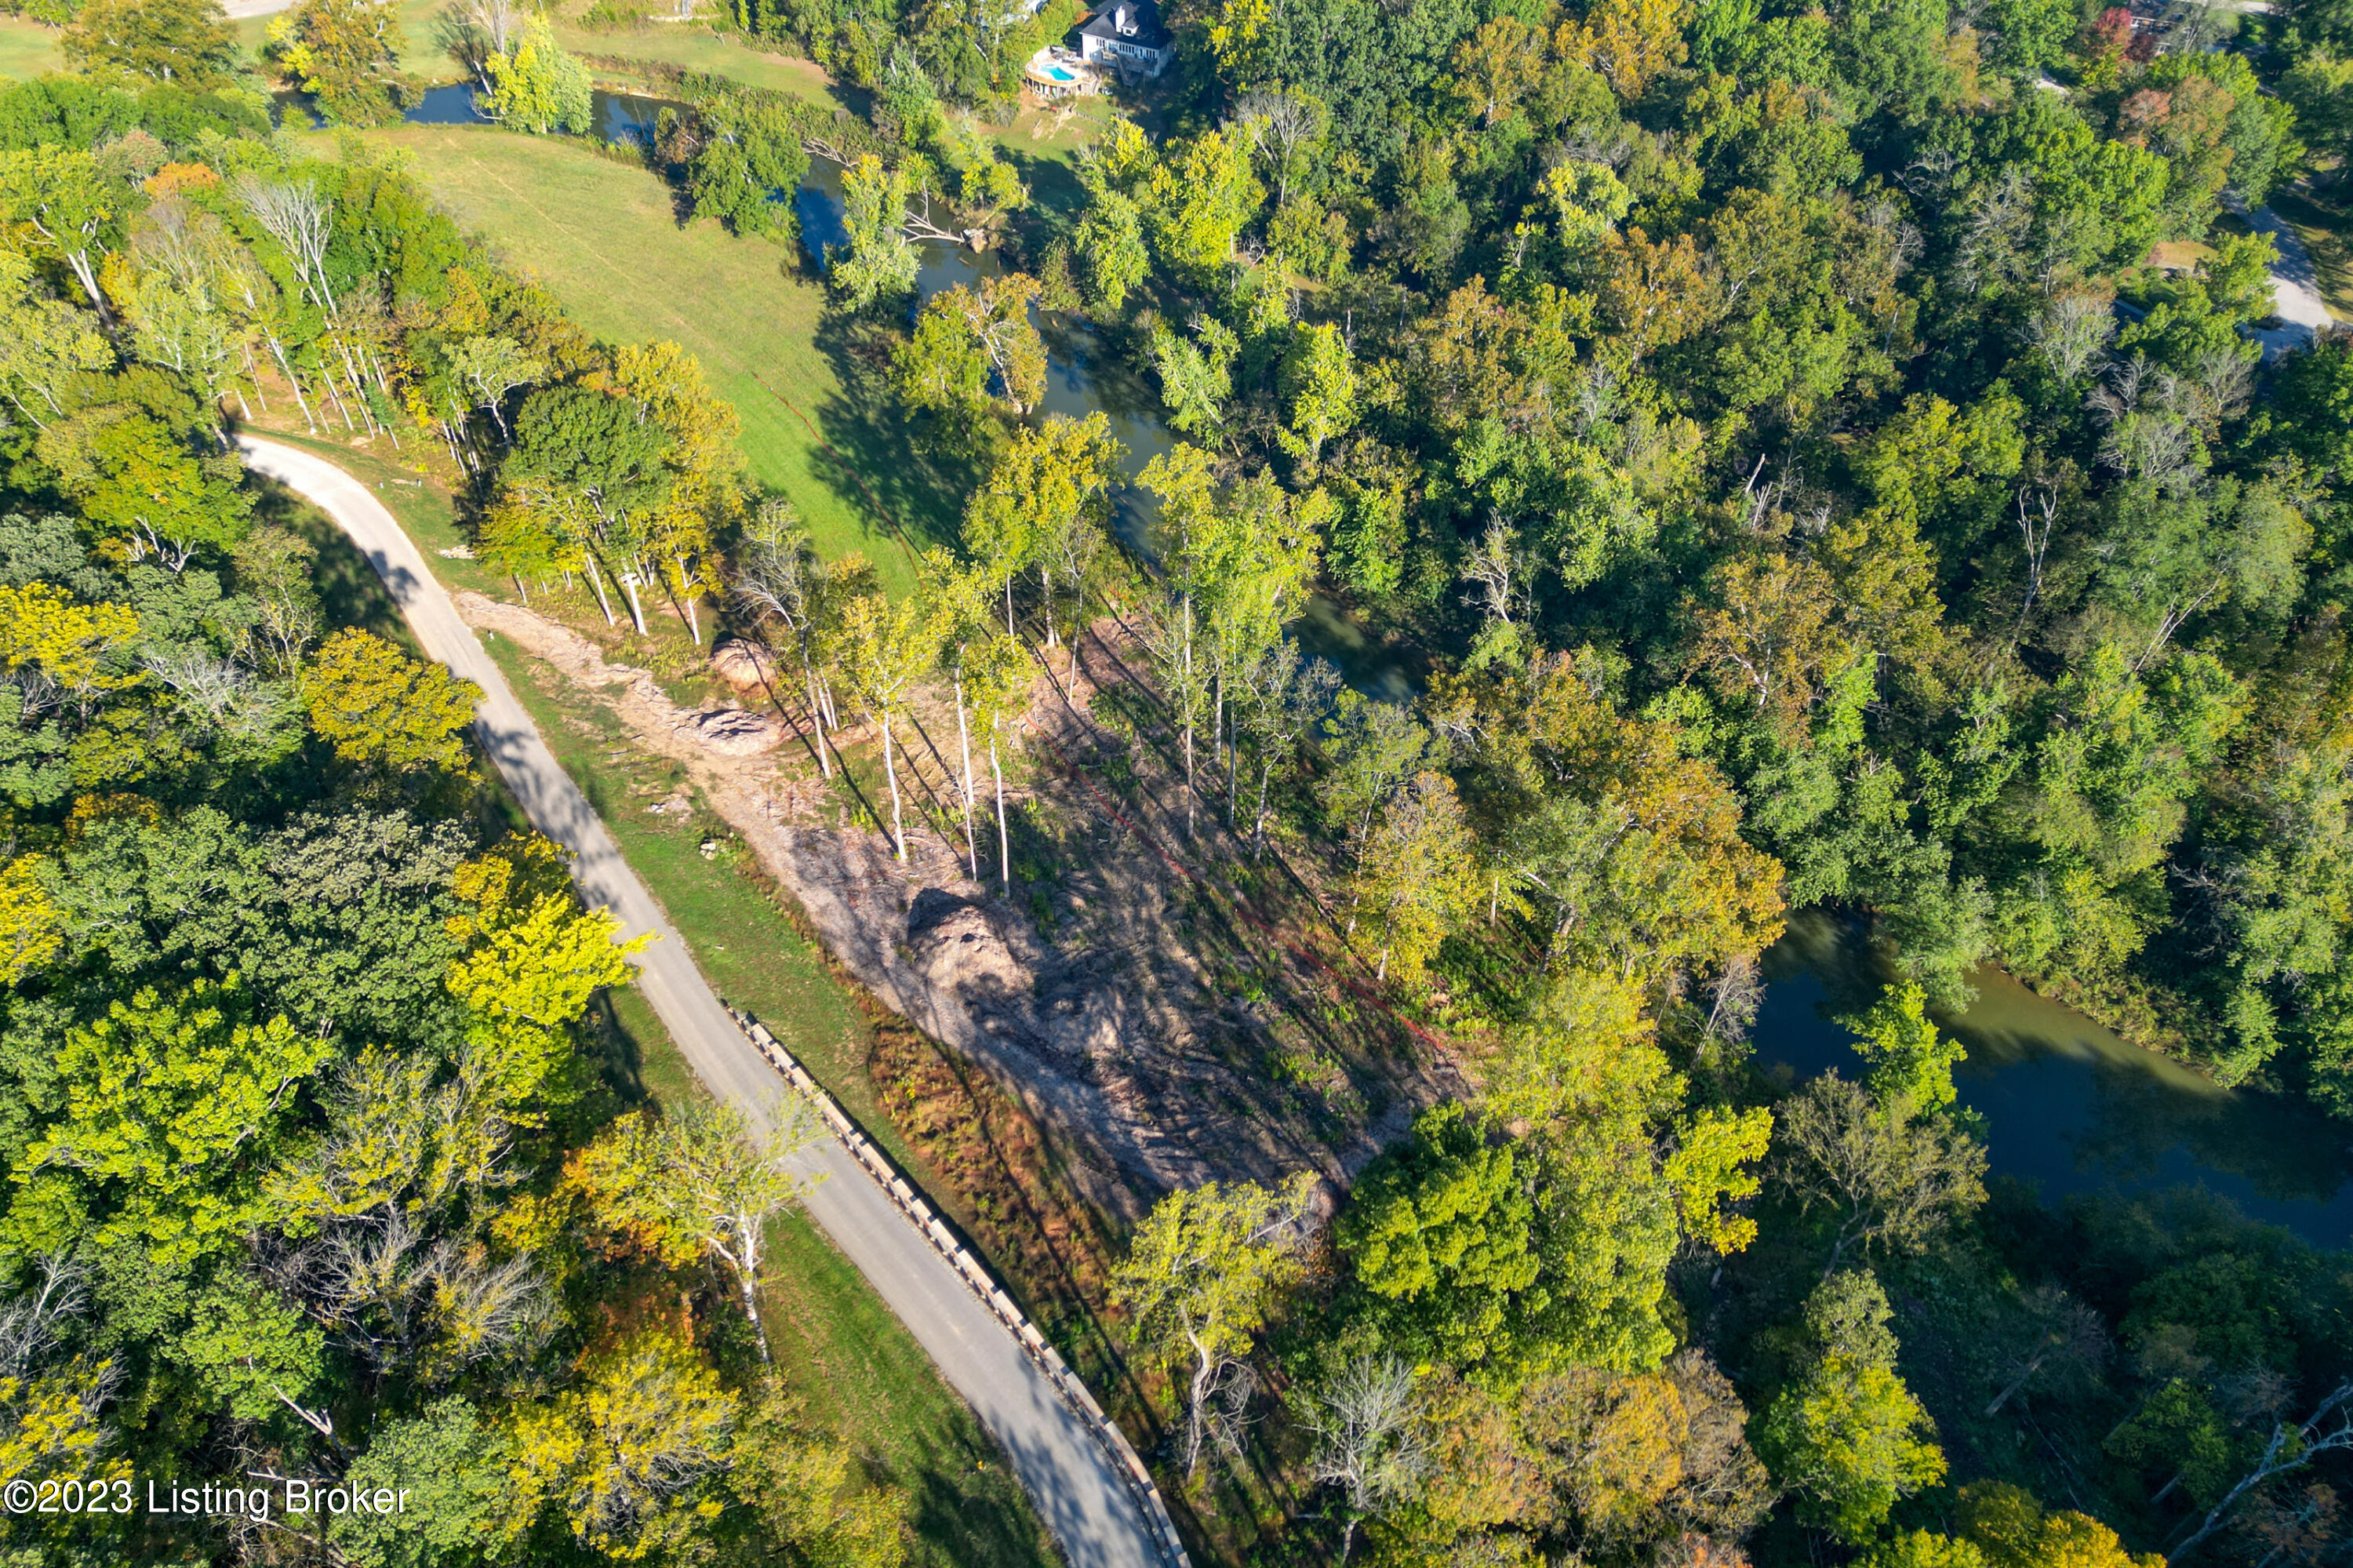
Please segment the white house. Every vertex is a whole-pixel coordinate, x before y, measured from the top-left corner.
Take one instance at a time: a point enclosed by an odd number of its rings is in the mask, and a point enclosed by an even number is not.
[[[1104,69],[1115,69],[1124,76],[1157,77],[1174,58],[1173,38],[1162,23],[1153,0],[1111,0],[1110,4],[1087,17],[1079,28],[1082,60]]]

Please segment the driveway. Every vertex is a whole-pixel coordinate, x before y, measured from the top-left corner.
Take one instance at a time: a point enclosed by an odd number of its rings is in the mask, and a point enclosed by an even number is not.
[[[426,653],[484,691],[474,731],[534,825],[575,856],[573,876],[586,902],[617,916],[623,938],[649,933],[655,939],[639,959],[638,986],[704,1085],[765,1128],[786,1088],[705,982],[682,938],[628,866],[589,803],[545,747],[535,727],[405,532],[367,487],[323,458],[265,440],[239,438],[247,463],[319,505],[362,550],[392,594]],[[1164,1562],[1134,1501],[1082,1423],[1000,1321],[834,1139],[824,1137],[807,1151],[807,1164],[826,1176],[807,1200],[807,1211],[908,1328],[999,1444],[1072,1568],[1161,1568]]]
[[[2272,272],[2275,313],[2282,324],[2274,328],[2245,327],[2247,335],[2262,343],[2267,362],[2291,350],[2309,345],[2319,333],[2327,330],[2335,319],[2319,291],[2316,268],[2307,249],[2294,229],[2266,207],[2245,216],[2251,229],[2274,236],[2279,255]]]

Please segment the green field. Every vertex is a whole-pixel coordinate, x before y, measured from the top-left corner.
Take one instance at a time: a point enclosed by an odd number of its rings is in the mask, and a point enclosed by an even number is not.
[[[972,476],[944,468],[912,445],[879,365],[860,356],[823,315],[823,287],[802,273],[794,249],[766,238],[734,238],[711,220],[680,226],[670,188],[652,174],[570,142],[471,127],[406,126],[367,133],[374,147],[398,152],[461,228],[486,237],[508,263],[542,280],[589,332],[612,342],[670,339],[697,355],[717,391],[733,404],[743,422],[743,448],[753,480],[792,497],[828,556],[853,549],[867,553],[895,588],[910,583],[913,562],[892,531],[894,518],[921,541],[950,533]]]
[[[569,51],[596,59],[591,69],[599,80],[621,79],[627,69],[607,63],[615,59],[642,61],[723,77],[828,105],[836,102],[827,73],[813,62],[758,49],[700,24],[653,23],[635,31],[595,34],[561,19],[554,27],[559,43]]]
[[[16,16],[0,16],[0,78],[28,79],[47,72],[66,69],[66,61],[57,47],[58,31]]]

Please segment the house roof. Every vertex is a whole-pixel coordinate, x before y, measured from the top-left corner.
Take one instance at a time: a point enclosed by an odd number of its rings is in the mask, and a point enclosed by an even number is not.
[[[1150,0],[1110,0],[1083,22],[1079,30],[1084,36],[1148,48],[1165,48],[1170,44],[1170,36],[1160,20],[1156,5]]]

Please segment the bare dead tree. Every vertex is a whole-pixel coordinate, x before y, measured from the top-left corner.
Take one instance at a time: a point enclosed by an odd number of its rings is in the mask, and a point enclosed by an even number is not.
[[[2010,641],[2014,648],[2042,590],[2047,554],[2055,527],[2057,492],[2048,485],[2022,484],[2016,495],[2017,520],[2027,558],[2028,574],[2027,588]]]
[[[1354,1536],[1361,1521],[1412,1499],[1433,1467],[1429,1442],[1415,1407],[1413,1370],[1396,1356],[1358,1355],[1305,1400],[1301,1422],[1315,1439],[1311,1473],[1319,1484],[1338,1488],[1344,1498],[1343,1563],[1352,1552]]]
[[[324,271],[324,254],[332,238],[332,217],[327,205],[319,196],[315,182],[267,182],[248,173],[238,180],[235,188],[238,200],[255,218],[284,249],[295,264],[298,277],[332,322],[337,308]]]
[[[2214,1505],[2193,1533],[2167,1554],[2168,1564],[2180,1563],[2226,1523],[2233,1511],[2249,1493],[2274,1478],[2307,1467],[2320,1455],[2353,1449],[2353,1378],[2340,1383],[2318,1402],[2311,1415],[2300,1424],[2277,1419],[2263,1453],[2244,1476]]]
[[[1258,90],[1241,95],[1229,122],[1241,126],[1250,138],[1253,149],[1274,174],[1278,188],[1277,210],[1287,205],[1288,192],[1300,157],[1322,139],[1326,126],[1319,105],[1304,95],[1283,90]]]

